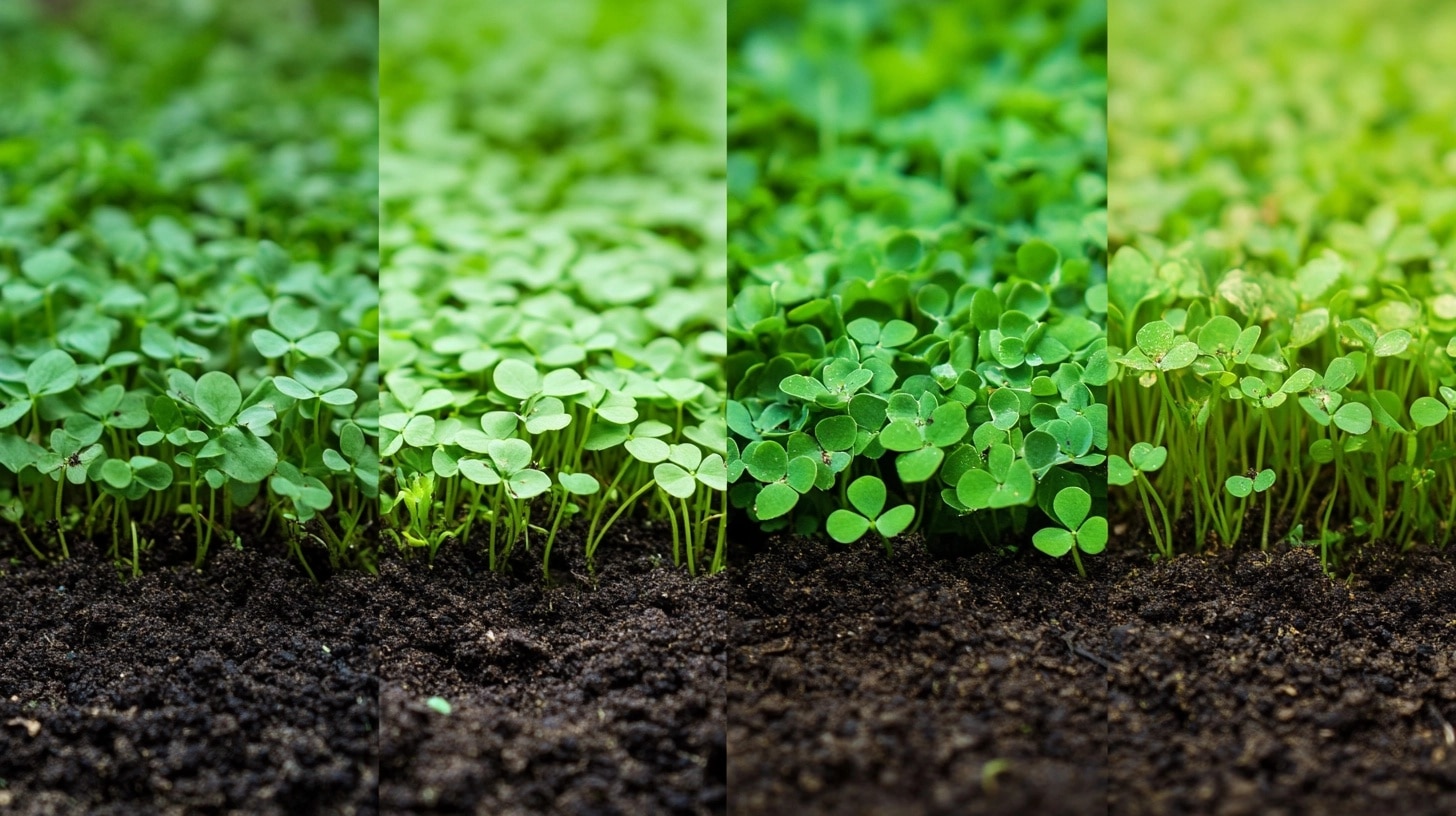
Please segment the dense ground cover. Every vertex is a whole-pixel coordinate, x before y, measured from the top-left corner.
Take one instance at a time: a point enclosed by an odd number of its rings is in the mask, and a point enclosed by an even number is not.
[[[711,3],[632,2],[620,4],[558,0],[509,7],[460,2],[382,5],[389,36],[382,54],[384,250],[382,359],[386,371],[381,443],[389,485],[385,491],[386,533],[400,548],[434,554],[446,539],[478,539],[496,569],[521,545],[549,572],[552,546],[567,525],[580,525],[589,560],[619,518],[663,520],[670,526],[673,560],[701,573],[723,567],[726,432],[722,421],[724,309],[722,9]]]
[[[1155,548],[1165,554],[1245,541],[1266,547],[1283,538],[1316,546],[1328,567],[1370,540],[1447,545],[1456,527],[1456,208],[1456,94],[1444,78],[1452,70],[1456,15],[1417,2],[1252,3],[1223,0],[1209,3],[1123,2],[1112,44],[1110,239],[1115,251],[1110,276],[1110,351],[1115,359],[1112,480],[1127,512],[1145,515]]]
[[[733,3],[729,23],[729,474],[735,548],[729,583],[728,772],[731,811],[745,813],[1081,813],[1104,806],[1105,674],[1097,656],[1105,586],[1035,552],[1072,557],[1078,569],[1107,543],[1103,452],[1107,446],[1104,185],[1105,8],[1101,3],[931,4],[874,2]],[[936,561],[926,549],[980,551],[974,561]],[[880,548],[842,547],[869,537]]]
[[[1107,443],[1105,398],[1105,6],[1100,3],[1049,2],[995,8],[969,3],[930,4],[875,2],[735,3],[730,16],[729,179],[729,477],[731,502],[766,531],[789,529],[851,543],[872,532],[885,545],[906,531],[1012,549],[1032,542],[1052,556],[1100,552],[1107,539],[1101,464]]]
[[[1456,656],[1456,574],[1429,545],[1445,546],[1456,509],[1451,341],[1456,318],[1456,201],[1452,89],[1438,77],[1456,19],[1416,3],[1335,2],[1268,5],[1223,0],[1214,3],[1114,2],[1111,33],[1109,351],[1114,360],[1109,478],[1126,564],[1109,590],[1109,804],[1112,813],[1445,813],[1455,794],[1452,661]],[[1323,573],[1337,568],[1356,577],[1336,583]],[[1216,548],[1215,557],[1175,557]]]
[[[221,6],[155,1],[122,6],[8,3],[0,14],[0,83],[8,89],[0,117],[0,525],[39,556],[65,556],[75,536],[98,536],[119,566],[136,571],[143,551],[181,521],[189,525],[199,565],[212,544],[244,544],[232,531],[238,509],[251,508],[297,551],[322,547],[333,565],[369,566],[376,501],[376,113],[372,88],[375,18],[364,4],[267,2]]]
[[[364,814],[376,812],[378,693],[366,577],[350,570],[318,586],[304,571],[373,565],[376,494],[376,110],[371,83],[376,34],[371,4],[358,2],[189,3],[151,0],[132,4],[23,2],[0,4],[0,306],[0,671],[0,809],[22,814],[227,812]]]

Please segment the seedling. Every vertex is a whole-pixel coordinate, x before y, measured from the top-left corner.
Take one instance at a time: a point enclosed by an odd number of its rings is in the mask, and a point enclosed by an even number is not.
[[[892,554],[890,540],[904,531],[914,519],[914,508],[908,504],[902,504],[882,513],[886,502],[886,488],[884,482],[873,476],[865,476],[858,479],[848,487],[847,496],[854,510],[836,509],[826,521],[826,529],[830,536],[840,543],[848,544],[857,541],[872,530],[880,535],[887,554]]]
[[[1229,526],[1230,520],[1227,515],[1222,516],[1220,525],[1226,540],[1235,541],[1240,539],[1245,512],[1246,500],[1253,494],[1263,493],[1273,486],[1277,478],[1276,473],[1271,469],[1265,469],[1254,474],[1230,476],[1225,482],[1225,489],[1229,495],[1241,500],[1231,530]],[[1268,547],[1269,524],[1272,502],[1265,500],[1263,546]]]
[[[1085,576],[1085,571],[1080,558],[1080,553],[1099,554],[1105,549],[1108,538],[1107,518],[1100,516],[1089,516],[1091,505],[1091,497],[1086,491],[1078,487],[1067,487],[1057,493],[1054,499],[1054,517],[1063,527],[1048,527],[1038,530],[1033,537],[1033,542],[1037,549],[1053,557],[1062,557],[1071,553],[1080,575]]]

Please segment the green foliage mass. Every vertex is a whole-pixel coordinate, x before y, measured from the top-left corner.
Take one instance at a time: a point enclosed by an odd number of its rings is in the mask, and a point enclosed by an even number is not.
[[[234,541],[234,508],[252,508],[299,553],[322,542],[335,565],[371,565],[366,533],[377,513],[377,470],[376,108],[369,80],[376,37],[373,14],[363,4],[151,2],[89,5],[68,20],[57,7],[7,2],[0,12],[0,86],[6,89],[0,116],[0,521],[41,557],[68,555],[68,535],[108,540],[117,564],[136,571],[145,537],[179,526],[195,535],[199,565],[213,540]]]
[[[1107,425],[1105,166],[1106,16],[1102,2],[1003,3],[826,2],[735,4],[730,12],[729,185],[729,474],[731,502],[766,530],[788,529],[853,542],[872,530],[885,542],[908,530],[946,538],[974,537],[996,547],[1029,539],[1031,530],[1057,523],[1056,497],[1071,489],[1087,499],[1086,515],[1104,516]],[[1072,540],[1088,553],[1102,549],[1092,533]],[[1069,552],[1058,543],[1040,548],[1054,556]]]
[[[1308,528],[1329,567],[1369,540],[1449,543],[1456,518],[1456,269],[1456,85],[1456,13],[1414,1],[1263,2],[1114,2],[1112,97],[1110,352],[1114,359],[1114,450],[1108,474],[1124,504],[1145,513],[1161,554],[1253,537],[1266,547],[1289,531],[1296,544]]]
[[[722,568],[727,454],[722,363],[725,352],[724,81],[722,5],[708,2],[553,0],[523,4],[384,1],[383,6],[381,191],[384,205],[381,356],[386,375],[380,428],[387,535],[404,550],[434,554],[447,538],[483,543],[493,568],[503,568],[515,547],[538,543],[544,572],[557,536],[574,517],[590,560],[614,523],[628,513],[670,525],[676,559],[695,572]]]

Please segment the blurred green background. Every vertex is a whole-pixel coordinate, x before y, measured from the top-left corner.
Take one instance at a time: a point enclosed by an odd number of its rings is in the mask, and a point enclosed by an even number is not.
[[[261,0],[239,4],[212,0],[138,0],[134,2],[24,0],[0,5],[0,178],[0,244],[50,239],[78,225],[88,211],[105,204],[122,207],[142,218],[149,207],[181,214],[196,208],[202,231],[231,229],[206,217],[247,223],[244,228],[282,241],[307,240],[318,250],[348,234],[373,243],[377,189],[376,20],[374,4],[365,0]]]
[[[555,303],[559,326],[588,315],[608,320],[626,346],[686,327],[719,330],[724,320],[723,205],[725,122],[724,5],[718,0],[553,0],[509,5],[450,0],[426,3],[384,0],[381,6],[382,194],[384,205],[383,317],[408,343],[385,338],[386,371],[414,358],[413,342],[426,343],[450,321],[481,320],[480,314],[440,315],[434,303],[452,298],[445,285],[468,275],[524,288],[520,298]],[[718,379],[716,362],[689,354],[694,376]],[[579,261],[594,254],[601,262],[596,273]]]
[[[1174,0],[1112,0],[1110,38],[1111,239],[1116,246],[1143,232],[1174,241],[1218,224],[1225,206],[1235,203],[1283,208],[1294,220],[1359,219],[1379,203],[1418,210],[1436,189],[1456,186],[1456,5],[1415,0],[1295,0],[1279,3],[1227,0],[1191,3]]]
[[[1019,4],[901,0],[854,0],[777,3],[758,0],[734,0],[729,7],[730,220],[734,232],[730,276],[736,291],[744,268],[830,246],[845,246],[885,228],[962,226],[967,265],[985,280],[1014,266],[1009,249],[1034,236],[1051,242],[1067,257],[1086,257],[1100,267],[1103,261],[1106,157],[1106,6],[1103,0],[1042,0]]]

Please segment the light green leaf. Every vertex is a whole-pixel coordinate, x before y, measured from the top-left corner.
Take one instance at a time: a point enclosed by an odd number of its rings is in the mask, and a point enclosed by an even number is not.
[[[1048,527],[1037,530],[1033,535],[1033,544],[1038,550],[1052,557],[1062,557],[1071,551],[1076,542],[1076,538],[1072,532],[1060,528]]]
[[[220,462],[220,469],[233,480],[248,484],[260,483],[270,475],[278,463],[278,455],[271,446],[247,430],[233,426],[223,429],[218,438],[223,452]]]
[[[908,528],[914,520],[915,512],[914,507],[909,504],[902,504],[887,511],[873,522],[876,531],[886,538],[892,538],[898,536]]]
[[[664,462],[655,466],[653,472],[654,480],[660,488],[672,496],[683,499],[690,498],[696,491],[697,483],[692,474],[673,462]]]
[[[583,473],[566,473],[558,473],[558,480],[565,489],[572,494],[582,496],[593,495],[599,492],[601,486],[597,479],[589,474]]]
[[[195,403],[206,419],[215,427],[226,425],[233,419],[242,403],[242,396],[240,388],[230,375],[221,372],[213,371],[202,375],[198,380],[195,391]]]
[[[73,358],[62,350],[52,350],[43,354],[31,363],[26,371],[25,380],[30,397],[37,397],[64,393],[74,387],[79,380],[80,372]]]
[[[1432,397],[1420,397],[1413,402],[1409,410],[1411,418],[1418,428],[1427,428],[1436,426],[1443,422],[1449,414],[1447,406]]]
[[[761,520],[769,520],[783,516],[790,512],[797,503],[800,494],[786,484],[779,482],[767,484],[758,494],[754,506],[754,515]]]
[[[836,541],[843,544],[849,544],[857,541],[867,533],[871,525],[869,520],[855,513],[842,509],[838,509],[831,513],[825,524],[826,532]]]
[[[887,496],[886,486],[882,480],[874,476],[862,476],[851,483],[847,491],[848,498],[852,506],[869,519],[875,519],[880,513],[884,506]]]
[[[1091,497],[1087,492],[1079,487],[1068,487],[1059,491],[1054,498],[1053,505],[1057,517],[1063,525],[1072,530],[1078,529],[1087,517],[1091,507]]]
[[[1347,402],[1333,416],[1333,421],[1336,426],[1348,433],[1356,435],[1362,435],[1370,430],[1373,420],[1373,415],[1369,407],[1361,403]]]
[[[498,364],[493,374],[493,383],[498,391],[517,400],[526,400],[542,391],[542,377],[531,364],[515,359],[507,359]]]

